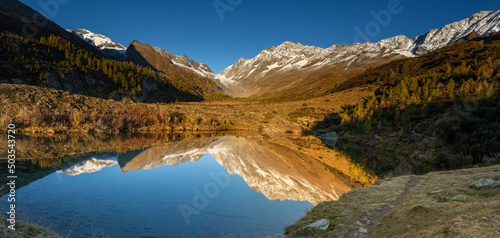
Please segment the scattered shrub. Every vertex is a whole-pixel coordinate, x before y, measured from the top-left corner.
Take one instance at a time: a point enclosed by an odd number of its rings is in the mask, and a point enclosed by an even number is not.
[[[34,126],[40,126],[44,125],[44,117],[40,111],[36,108],[32,107],[26,107],[26,106],[22,108],[21,109],[15,119],[16,123],[17,124],[21,126],[27,127]]]
[[[10,123],[11,125],[13,121],[13,118],[5,114],[1,116],[0,117],[0,130],[7,130],[8,127]]]

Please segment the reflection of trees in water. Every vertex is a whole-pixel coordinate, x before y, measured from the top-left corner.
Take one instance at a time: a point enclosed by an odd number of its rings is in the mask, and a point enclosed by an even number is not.
[[[33,163],[45,167],[49,167],[63,162],[76,156],[81,156],[87,153],[104,152],[116,152],[123,153],[131,149],[135,149],[153,146],[170,141],[191,140],[198,138],[214,136],[214,134],[208,133],[203,134],[191,133],[147,133],[143,134],[109,134],[105,135],[101,134],[41,134],[17,135],[16,142],[16,154],[18,159],[25,160],[33,160]],[[6,151],[0,151],[0,159],[7,159]],[[0,144],[7,144],[6,137],[0,139]]]
[[[374,174],[380,177],[404,175],[407,174],[418,174],[420,170],[418,166],[409,158],[386,151],[379,150],[369,147],[341,140],[339,140],[334,148],[327,144],[328,147],[341,153],[344,157],[349,158],[353,166],[357,165],[362,167],[365,172]]]
[[[38,161],[36,160],[17,160],[15,166],[16,164],[16,175],[18,176],[16,180],[16,189],[18,190],[22,187],[27,185],[37,180],[47,176],[59,170],[62,170],[70,168],[75,165],[84,161],[88,160],[92,156],[82,156],[78,157],[70,157],[59,159],[43,159]],[[8,193],[7,187],[5,187],[0,189],[0,197]],[[7,161],[5,160],[0,160],[0,166],[4,167]],[[0,175],[3,179],[7,177],[5,176],[1,170]]]

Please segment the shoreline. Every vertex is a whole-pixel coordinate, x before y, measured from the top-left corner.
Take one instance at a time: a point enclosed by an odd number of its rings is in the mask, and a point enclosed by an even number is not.
[[[25,222],[20,220],[16,220],[15,230],[9,229],[7,225],[8,221],[2,214],[0,217],[1,220],[0,225],[0,237],[13,237],[26,238],[30,237],[45,238],[60,238],[61,236],[50,230],[42,226],[30,223]]]

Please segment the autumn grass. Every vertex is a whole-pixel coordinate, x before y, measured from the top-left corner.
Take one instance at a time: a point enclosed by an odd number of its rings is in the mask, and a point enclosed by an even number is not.
[[[8,229],[8,226],[11,224],[3,217],[1,217],[0,228],[0,237],[19,238],[60,238],[60,236],[53,232],[47,229],[31,223],[27,223],[22,221],[16,220],[15,231]]]
[[[327,112],[338,109],[341,105],[353,100],[359,100],[365,94],[365,89],[351,90],[349,92],[329,95],[325,98],[311,99],[304,101],[292,101],[277,103],[269,101],[249,100],[231,100],[184,103],[158,103],[152,104],[132,102],[131,100],[114,101],[74,94],[52,89],[23,85],[0,84],[0,101],[5,107],[0,108],[0,121],[3,125],[0,130],[5,130],[8,123],[15,123],[19,131],[26,133],[102,133],[109,134],[129,132],[158,132],[181,131],[225,131],[234,130],[239,131],[292,132],[301,133],[308,130],[306,125],[322,119]],[[304,110],[303,103],[308,105],[307,113],[300,113]],[[291,119],[291,115],[296,115]]]
[[[0,118],[1,130],[6,130],[8,124],[14,123],[19,131],[30,133],[60,133],[83,132],[112,133],[146,131],[210,131],[233,130],[252,130],[253,128],[246,123],[242,123],[230,117],[209,109],[190,108],[180,107],[175,104],[149,104],[126,101],[118,102],[79,95],[73,95],[61,91],[24,85],[16,85],[2,84],[0,88],[2,95],[0,99],[3,106],[0,110]]]

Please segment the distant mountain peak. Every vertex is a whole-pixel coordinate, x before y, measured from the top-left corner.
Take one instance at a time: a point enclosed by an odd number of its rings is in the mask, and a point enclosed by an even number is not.
[[[127,57],[127,48],[132,45],[133,46],[144,46],[152,48],[161,55],[167,57],[175,66],[181,67],[198,75],[209,78],[214,79],[215,75],[208,65],[189,59],[187,55],[178,56],[163,49],[158,47],[152,47],[148,44],[144,44],[139,41],[135,39],[126,47],[101,34],[94,33],[86,29],[78,29],[74,30],[66,30],[80,37],[103,51],[108,54],[111,55],[120,60],[125,60]]]
[[[283,47],[296,48],[300,48],[304,47],[304,45],[298,42],[299,43],[295,43],[290,41],[286,41],[284,42],[279,46],[277,47]]]
[[[135,39],[129,44],[143,44],[141,42],[136,39]]]
[[[217,77],[231,83],[231,87],[239,87],[232,96],[250,96],[258,92],[258,87],[254,86],[272,77],[277,77],[293,70],[309,70],[313,73],[320,68],[329,68],[341,65],[346,69],[371,64],[375,62],[387,61],[405,57],[414,57],[426,54],[450,44],[475,32],[480,35],[500,31],[500,10],[498,11],[482,11],[474,14],[470,17],[453,23],[448,24],[441,28],[429,30],[426,34],[411,39],[403,35],[399,35],[385,39],[375,43],[367,42],[347,45],[337,44],[325,49],[323,48],[285,41],[281,45],[268,47],[253,58],[247,60],[242,58],[222,71]],[[254,88],[252,92],[245,92],[245,88]],[[296,75],[305,75],[301,73]]]

